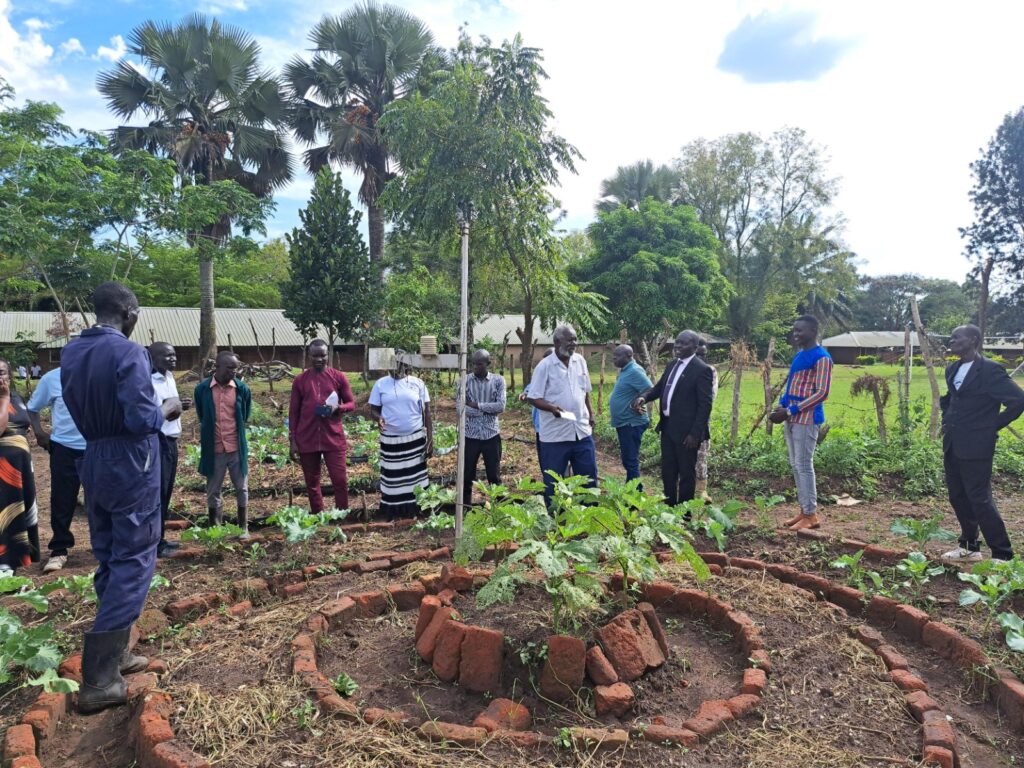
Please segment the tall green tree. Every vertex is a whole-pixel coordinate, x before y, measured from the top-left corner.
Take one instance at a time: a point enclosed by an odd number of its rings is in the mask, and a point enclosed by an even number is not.
[[[428,97],[417,93],[393,105],[381,121],[404,172],[386,188],[382,201],[403,225],[430,239],[451,241],[457,234],[456,221],[460,211],[471,216],[471,258],[501,266],[494,272],[506,275],[525,320],[520,332],[525,380],[530,379],[536,320],[553,323],[557,314],[570,312],[557,319],[576,321],[583,335],[593,328],[595,318],[603,312],[599,296],[580,290],[565,278],[565,255],[551,219],[557,206],[548,189],[557,184],[561,169],[573,172],[578,151],[551,129],[553,116],[539,89],[545,77],[539,49],[525,46],[519,36],[496,47],[485,41],[476,47],[463,37],[452,70],[437,78]],[[471,291],[484,290],[484,286],[472,286]]]
[[[842,216],[829,213],[839,185],[828,173],[827,160],[822,149],[797,128],[785,128],[766,139],[751,133],[728,135],[715,140],[700,139],[685,146],[676,167],[680,177],[678,202],[694,207],[700,221],[710,227],[722,246],[720,254],[722,270],[733,286],[733,295],[725,314],[725,325],[736,340],[748,340],[758,335],[758,327],[765,322],[773,295],[792,294],[795,306],[814,293],[820,297],[847,284],[852,273],[852,256],[841,244]]]
[[[719,245],[709,227],[699,223],[693,210],[685,206],[675,207],[648,197],[635,209],[622,205],[609,212],[599,214],[599,219],[588,230],[594,246],[594,254],[573,266],[570,274],[589,287],[608,297],[609,316],[603,330],[605,338],[616,338],[621,329],[625,329],[633,343],[639,347],[644,364],[651,365],[663,339],[689,327],[706,330],[718,319],[731,294],[729,283],[719,270],[717,255]]]
[[[967,256],[975,262],[973,273],[980,281],[978,313],[978,323],[984,333],[987,322],[987,312],[994,280],[1010,278],[1016,292],[1024,275],[1024,107],[1015,113],[1007,114],[978,160],[970,165],[975,179],[969,194],[974,210],[974,221],[960,232],[966,243]]]
[[[287,235],[290,262],[289,279],[281,288],[284,313],[304,336],[311,338],[323,327],[333,351],[334,340],[363,336],[379,310],[380,287],[371,273],[368,251],[357,226],[362,215],[352,209],[350,196],[342,183],[341,176],[325,167],[317,174],[309,203],[299,214],[302,225]]]
[[[232,223],[252,210],[248,202],[233,193],[222,182],[234,184],[254,196],[265,198],[292,178],[292,165],[285,137],[286,102],[279,82],[260,68],[260,47],[246,32],[196,14],[176,24],[147,22],[135,28],[129,36],[128,53],[141,59],[143,69],[124,59],[98,77],[98,88],[114,115],[126,121],[140,115],[149,119],[145,125],[117,127],[112,133],[115,150],[142,150],[175,160],[182,185],[216,187],[223,195],[221,207],[221,217],[211,220],[194,217],[202,225],[185,233],[198,252],[201,293],[200,348],[207,359],[216,352],[214,262],[219,250],[231,235]]]
[[[332,162],[355,168],[363,177],[358,199],[367,206],[370,253],[379,280],[383,278],[384,216],[378,201],[386,183],[395,175],[390,144],[379,122],[388,105],[402,100],[417,89],[436,58],[432,34],[420,20],[399,7],[366,0],[338,17],[325,16],[310,33],[314,57],[309,61],[297,58],[285,66],[284,75],[292,93],[291,124],[298,138],[312,147],[305,152],[305,166],[314,173]]]
[[[670,202],[674,194],[674,189],[678,182],[678,175],[671,167],[663,165],[655,167],[652,161],[648,159],[626,166],[619,166],[612,177],[602,181],[600,189],[600,198],[596,204],[597,212],[611,212],[620,205],[636,209],[644,199],[651,197],[661,202]]]

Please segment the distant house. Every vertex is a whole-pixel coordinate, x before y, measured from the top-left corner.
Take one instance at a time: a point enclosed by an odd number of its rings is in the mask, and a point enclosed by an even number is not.
[[[895,363],[901,361],[904,351],[904,331],[852,331],[823,339],[822,343],[837,364],[855,364],[857,357],[870,355],[878,358],[880,362]],[[990,337],[985,339],[984,350],[989,355],[997,354],[1009,362],[1024,356],[1024,343],[1021,339],[1006,337]],[[948,339],[928,333],[933,349],[945,350]],[[912,354],[919,355],[920,351],[917,332],[911,332],[910,339]]]

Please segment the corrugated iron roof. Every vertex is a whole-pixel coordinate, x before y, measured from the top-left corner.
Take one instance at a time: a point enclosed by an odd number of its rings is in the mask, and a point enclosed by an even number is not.
[[[883,348],[902,348],[904,344],[904,331],[852,331],[824,339],[821,343],[823,347],[876,349]],[[984,349],[995,350],[1021,350],[1024,343],[1021,339],[1009,337],[986,337],[984,344]],[[918,347],[918,334],[912,331],[910,335],[911,346]],[[929,333],[929,339],[946,340],[944,336]]]

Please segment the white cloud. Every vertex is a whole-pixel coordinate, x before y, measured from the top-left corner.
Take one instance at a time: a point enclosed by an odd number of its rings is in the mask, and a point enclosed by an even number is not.
[[[37,18],[29,18],[24,22],[24,26],[31,32],[39,32],[39,31],[52,28],[52,25]]]
[[[11,6],[9,0],[0,0],[0,77],[10,83],[22,97],[32,96],[37,97],[49,93],[65,93],[69,89],[67,81],[62,74],[52,71],[54,49],[42,39],[41,31],[43,27],[30,20],[22,24],[24,32],[19,31],[10,21]]]
[[[243,12],[247,11],[249,7],[246,0],[216,0],[213,2],[208,2],[204,3],[199,6],[199,11],[213,16],[217,16],[232,12]]]
[[[110,38],[111,47],[104,46],[100,46],[97,50],[96,54],[93,58],[100,60],[108,60],[112,62],[116,62],[123,58],[127,52],[127,45],[121,35],[115,35]]]
[[[60,44],[59,49],[59,58],[62,59],[75,54],[84,55],[86,52],[84,47],[80,41],[76,38],[71,38]]]

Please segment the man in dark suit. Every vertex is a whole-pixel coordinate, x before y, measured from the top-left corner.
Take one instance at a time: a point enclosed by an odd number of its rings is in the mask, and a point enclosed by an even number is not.
[[[669,365],[657,383],[634,401],[634,408],[640,409],[645,403],[660,399],[661,403],[660,419],[656,429],[660,434],[662,458],[662,476],[664,492],[669,506],[693,499],[695,494],[697,456],[701,443],[710,437],[709,422],[713,399],[712,381],[713,375],[711,368],[695,355],[700,339],[694,331],[686,330],[678,335],[673,346],[675,360]]]
[[[981,355],[982,337],[978,326],[966,325],[955,329],[951,335],[950,350],[961,359],[949,365],[945,373],[948,390],[940,402],[942,411],[944,466],[949,499],[961,526],[959,547],[943,555],[946,559],[957,561],[974,561],[983,559],[978,539],[979,528],[995,559],[1011,560],[1013,553],[1007,530],[994,504],[991,486],[992,466],[998,431],[1010,424],[1024,412],[1024,391],[1011,380],[1002,366]]]

